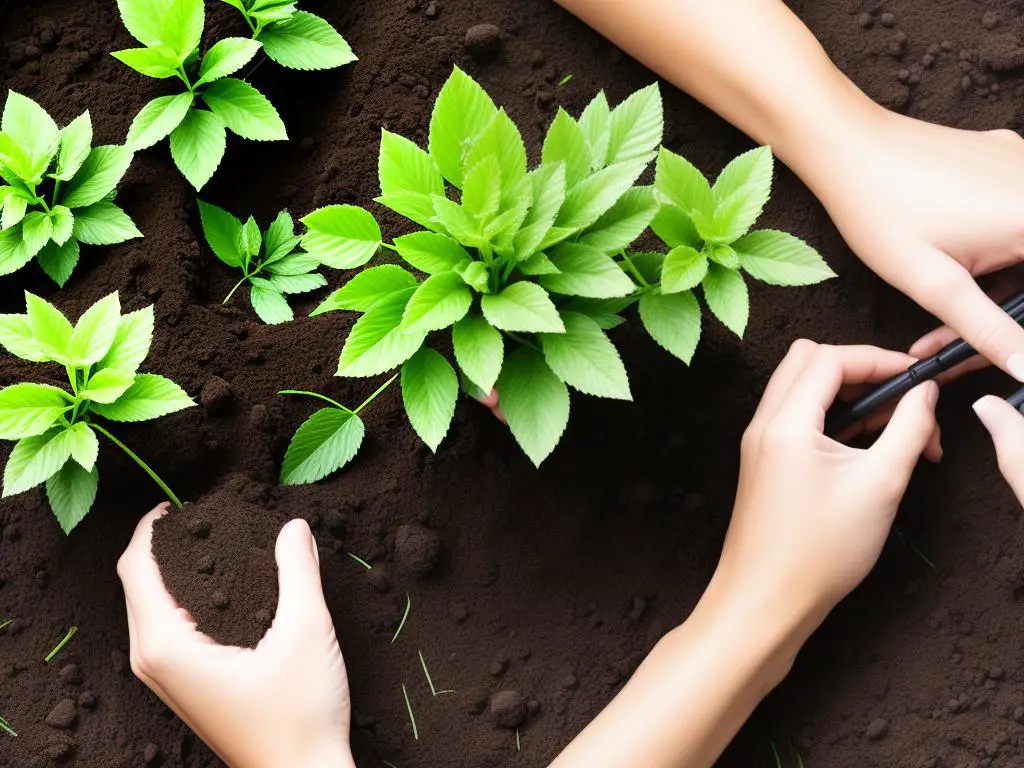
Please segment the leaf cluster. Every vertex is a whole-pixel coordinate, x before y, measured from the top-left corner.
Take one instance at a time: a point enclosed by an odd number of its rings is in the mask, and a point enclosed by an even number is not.
[[[0,389],[0,439],[16,441],[2,478],[4,499],[45,483],[52,511],[65,532],[70,532],[90,510],[98,488],[98,432],[129,453],[177,504],[175,496],[143,462],[108,432],[98,419],[116,422],[141,422],[161,417],[195,405],[189,396],[174,382],[162,376],[137,372],[151,347],[154,323],[152,306],[122,316],[118,293],[111,294],[91,306],[74,326],[58,309],[42,299],[26,291],[26,314],[0,314],[0,344],[12,355],[35,363],[57,363],[67,371],[69,389],[38,383],[19,383]]]
[[[242,285],[249,284],[251,305],[258,316],[267,324],[279,324],[293,320],[293,312],[286,299],[286,295],[303,293],[315,290],[328,284],[326,279],[316,271],[321,265],[319,259],[296,249],[302,239],[294,234],[294,222],[287,210],[282,210],[263,234],[251,215],[244,224],[230,213],[214,205],[199,201],[202,226],[207,242],[217,257],[228,266],[243,271],[243,276],[223,301],[225,305]]]
[[[179,94],[157,97],[144,106],[131,124],[126,143],[136,150],[147,148],[170,136],[170,150],[176,166],[197,190],[202,188],[214,174],[226,151],[226,134],[228,130],[243,138],[260,141],[287,140],[287,132],[278,112],[264,95],[244,80],[230,76],[250,62],[263,45],[260,41],[239,37],[229,37],[218,41],[202,56],[199,50],[204,24],[204,0],[118,0],[120,15],[128,31],[143,47],[113,52],[113,56],[141,74],[158,79],[178,78],[187,90]]]
[[[14,91],[9,91],[0,122],[0,235],[0,276],[14,273],[35,258],[45,273],[63,288],[80,259],[80,244],[108,245],[143,236],[128,215],[114,203],[116,188],[132,161],[133,151],[125,146],[92,146],[92,127],[89,113],[85,112],[63,128],[59,128],[46,110],[34,101]]]

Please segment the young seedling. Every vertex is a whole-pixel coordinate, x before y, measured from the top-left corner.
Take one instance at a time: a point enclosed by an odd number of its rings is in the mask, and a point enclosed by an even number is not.
[[[348,556],[360,565],[367,570],[372,570],[372,565],[370,564],[364,559],[353,553],[347,552]]]
[[[247,38],[231,37],[219,40],[201,57],[199,50],[204,24],[204,0],[117,0],[121,18],[128,31],[143,47],[113,52],[114,57],[145,76],[161,79],[178,78],[186,89],[183,93],[157,97],[142,108],[129,129],[127,144],[136,150],[150,147],[169,136],[172,159],[186,178],[198,191],[206,184],[219,166],[225,152],[227,129],[243,138],[259,141],[287,140],[287,132],[278,112],[264,95],[244,80],[229,76],[248,64],[261,48],[261,43]]]
[[[230,213],[216,206],[199,201],[203,231],[208,244],[218,258],[228,266],[242,271],[243,276],[230,291],[222,303],[227,304],[239,288],[248,283],[250,288],[250,302],[257,315],[267,324],[278,324],[290,321],[295,317],[284,295],[313,291],[328,284],[326,279],[315,271],[321,266],[318,259],[296,250],[301,238],[295,235],[292,217],[283,209],[264,234],[251,216],[244,224]]]
[[[15,732],[10,724],[4,717],[0,716],[0,730],[6,733],[12,737],[17,737],[17,733]]]
[[[433,682],[430,674],[422,651],[420,650],[418,653],[422,668],[433,697],[436,697],[444,694],[455,693],[455,691],[450,689],[441,690],[437,690]]]
[[[45,273],[63,288],[80,259],[80,245],[110,245],[143,236],[127,214],[114,203],[116,188],[132,161],[133,151],[125,146],[92,146],[92,127],[88,110],[63,128],[59,128],[43,107],[17,92],[9,91],[0,123],[0,194],[0,275],[12,274],[35,258]]]
[[[396,642],[402,631],[408,618],[411,608],[411,597],[407,591],[407,599],[404,610],[403,615],[391,641],[392,646]]]
[[[182,503],[152,469],[98,421],[141,422],[164,416],[196,405],[176,383],[159,375],[136,373],[149,352],[154,326],[153,309],[148,307],[122,316],[118,293],[111,294],[90,307],[73,326],[61,312],[41,298],[26,292],[27,314],[0,314],[0,344],[12,355],[31,362],[55,363],[65,368],[71,391],[47,384],[19,383],[0,389],[0,439],[17,441],[7,463],[3,480],[4,499],[45,483],[51,510],[67,534],[89,513],[96,496],[99,478],[96,463],[99,448],[97,432],[118,446],[156,482],[170,501],[180,508]]]
[[[13,619],[8,619],[0,623],[0,631],[1,631],[11,624],[13,623]]]
[[[315,483],[346,466],[357,455],[366,430],[358,414],[371,403],[396,379],[397,375],[392,377],[382,385],[356,409],[351,410],[334,400],[318,393],[298,390],[283,390],[278,394],[307,396],[327,402],[330,406],[314,413],[295,433],[286,452],[282,467],[280,481],[281,485],[294,485]],[[354,555],[350,556],[370,570],[369,564]]]
[[[358,60],[350,46],[338,32],[324,19],[314,14],[299,10],[293,0],[222,0],[243,14],[254,39],[262,44],[264,53],[275,62],[289,68],[301,70],[322,70],[340,67]]]
[[[44,662],[48,663],[59,654],[74,636],[78,630],[77,626],[71,626],[65,635],[57,645],[48,653],[44,659]]]
[[[404,683],[402,685],[402,689],[414,736],[414,740],[419,741],[418,728],[407,689]]]

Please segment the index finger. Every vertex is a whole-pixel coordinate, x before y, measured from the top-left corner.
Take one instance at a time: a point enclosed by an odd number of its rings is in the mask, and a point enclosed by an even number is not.
[[[163,504],[146,514],[140,521],[129,545],[118,561],[117,572],[123,586],[127,604],[136,620],[138,632],[144,633],[165,631],[179,623],[178,604],[167,591],[152,552],[153,523],[168,512],[168,504]]]

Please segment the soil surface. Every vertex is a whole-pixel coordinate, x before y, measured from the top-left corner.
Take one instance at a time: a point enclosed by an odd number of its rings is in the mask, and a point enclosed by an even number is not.
[[[67,291],[57,292],[34,267],[0,281],[0,311],[23,311],[22,288],[40,292],[74,316],[115,288],[128,310],[155,304],[158,331],[147,369],[174,377],[205,406],[120,432],[192,505],[161,523],[156,546],[168,585],[218,640],[256,643],[275,606],[273,539],[285,520],[302,515],[317,533],[326,592],[350,669],[355,716],[352,734],[360,766],[440,767],[543,766],[604,706],[660,636],[685,618],[712,572],[731,508],[741,433],[772,370],[795,337],[905,347],[929,326],[929,318],[859,265],[811,194],[783,168],[764,221],[814,242],[842,278],[802,291],[753,286],[751,327],[743,344],[712,322],[692,367],[687,369],[628,326],[613,335],[631,372],[635,405],[576,397],[567,438],[538,473],[499,424],[477,405],[462,403],[451,433],[435,457],[413,436],[394,386],[368,410],[365,448],[352,466],[321,485],[281,490],[274,483],[288,437],[315,406],[275,394],[284,387],[318,390],[351,405],[379,383],[335,379],[336,356],[353,317],[338,313],[269,329],[243,303],[219,306],[234,278],[198,240],[194,194],[172,166],[165,143],[137,157],[119,198],[147,237],[107,249],[89,248]],[[1024,576],[1018,506],[999,478],[988,441],[967,407],[981,392],[1010,392],[1010,383],[991,374],[950,388],[941,407],[947,446],[942,468],[919,470],[881,563],[867,583],[839,608],[801,657],[791,678],[763,706],[720,762],[724,766],[772,766],[771,742],[800,751],[807,766],[920,768],[1024,765]],[[616,101],[655,77],[547,0],[303,0],[342,30],[362,60],[338,72],[295,74],[267,62],[252,78],[281,110],[293,141],[265,145],[230,139],[228,159],[202,197],[267,223],[282,206],[299,215],[327,202],[366,204],[374,195],[380,126],[424,141],[432,99],[456,62],[478,78],[519,123],[534,157],[557,104],[576,112],[602,87]],[[15,619],[0,635],[0,710],[20,736],[0,739],[0,766],[71,765],[92,768],[220,765],[203,744],[130,674],[123,598],[114,567],[140,516],[161,499],[146,477],[110,446],[103,447],[98,505],[69,539],[62,534],[39,490],[0,503],[0,619]],[[1020,129],[1024,120],[1024,16],[1017,0],[819,0],[793,4],[843,70],[880,103],[922,118],[960,127]],[[106,54],[131,45],[112,0],[0,1],[0,71],[5,85],[38,99],[63,123],[89,107],[100,143],[120,142],[137,110],[168,85],[141,77]],[[750,142],[700,105],[666,85],[667,144],[713,174]],[[227,5],[209,2],[207,35],[242,34],[245,26]],[[41,377],[39,368],[0,356],[0,385]],[[72,624],[80,631],[52,664],[41,660]],[[456,692],[431,698],[417,655],[422,650],[436,685]],[[413,740],[401,684],[408,685],[421,737]],[[389,644],[409,594],[413,608],[397,644]],[[376,209],[390,235],[402,222]],[[374,564],[367,572],[348,552]]]

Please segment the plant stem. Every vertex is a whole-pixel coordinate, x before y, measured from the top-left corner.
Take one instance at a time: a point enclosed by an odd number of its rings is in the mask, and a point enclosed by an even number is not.
[[[397,253],[398,249],[394,246],[391,244],[383,242],[380,243],[381,247],[392,251]]]
[[[254,38],[259,34],[255,25],[254,25],[250,16],[247,12],[243,11],[243,15],[247,24],[252,32]]]
[[[182,509],[183,505],[178,498],[155,472],[139,457],[130,449],[102,426],[94,422],[89,425],[105,436],[121,449],[142,468],[167,496],[177,509]]]
[[[541,352],[538,346],[514,332],[504,331],[507,336],[515,341],[536,351]]]
[[[250,275],[246,274],[241,280],[236,283],[222,302],[222,306],[228,303],[234,294],[243,284],[249,280]]]
[[[62,181],[59,179],[55,179],[52,194],[53,205],[56,206],[58,203],[58,195]]]
[[[375,399],[397,378],[399,374],[395,374],[359,406],[352,413],[357,414],[367,406]]]
[[[176,70],[175,75],[183,82],[190,93],[194,93],[194,87],[191,83],[182,65],[179,65],[178,69]]]
[[[621,254],[626,265],[629,271],[632,275],[639,282],[640,286],[646,289],[651,287],[649,283],[644,279],[642,275],[633,263],[626,252],[622,250]]]
[[[57,645],[43,660],[48,663],[65,647],[72,637],[76,634],[78,630],[77,626],[72,625],[69,629],[65,636]]]
[[[324,401],[347,413],[352,413],[352,411],[331,398],[315,392],[296,390],[282,390],[277,394],[284,395],[301,395],[319,399]]]

